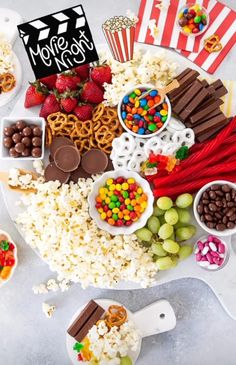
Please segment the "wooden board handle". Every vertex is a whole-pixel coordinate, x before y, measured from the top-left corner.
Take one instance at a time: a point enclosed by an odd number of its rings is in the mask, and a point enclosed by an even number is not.
[[[173,308],[167,300],[160,300],[155,302],[148,306],[135,313],[134,312],[135,321],[141,332],[142,337],[145,337],[161,333],[166,332],[173,329],[176,325],[176,317]]]

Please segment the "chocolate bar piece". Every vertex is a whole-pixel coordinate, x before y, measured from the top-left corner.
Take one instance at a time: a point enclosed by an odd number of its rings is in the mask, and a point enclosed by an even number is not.
[[[80,342],[85,338],[89,331],[97,322],[102,316],[104,314],[105,310],[99,306],[98,306],[96,310],[95,311],[84,325],[79,331],[76,335],[75,338],[76,341]]]
[[[225,86],[223,86],[219,88],[215,91],[215,96],[216,98],[220,98],[228,93],[227,88],[226,90]]]
[[[180,114],[180,119],[185,121],[190,115],[201,103],[209,94],[207,90],[208,89],[202,88],[192,100],[185,108]]]
[[[205,117],[220,106],[223,102],[221,99],[216,99],[218,100],[209,101],[209,103],[205,103],[205,105],[202,105],[199,111],[198,111],[191,116],[190,115],[189,122],[193,124],[194,124]]]
[[[92,300],[86,305],[86,306],[80,314],[71,325],[68,329],[67,332],[78,341],[82,341],[85,336],[86,336],[88,332],[92,327],[101,317],[104,314],[105,310]],[[81,338],[79,339],[76,338]]]
[[[171,99],[177,95],[178,95],[181,90],[185,87],[189,85],[199,76],[199,72],[198,72],[194,70],[188,69],[187,68],[188,72],[184,74],[184,73],[185,72],[181,73],[185,75],[179,79],[177,75],[177,80],[179,81],[180,87],[173,90],[167,94],[170,99]],[[179,77],[181,75],[180,73]]]
[[[173,112],[178,115],[190,102],[199,92],[202,88],[202,87],[201,83],[197,80],[195,81],[194,81],[192,85],[188,90],[181,98],[173,108]]]
[[[228,91],[220,79],[217,80],[211,84],[212,88],[213,86],[215,90],[215,98],[219,98],[227,94],[228,92]]]
[[[207,88],[209,86],[208,82],[204,79],[200,81],[202,82],[201,83],[204,88]]]
[[[195,126],[204,122],[211,118],[216,116],[222,113],[223,112],[219,109],[221,108],[218,108],[216,109],[210,113],[206,114],[203,118],[194,123],[194,127]],[[193,128],[193,124],[188,121],[185,124],[186,127],[189,128]]]
[[[229,122],[229,120],[226,120],[225,122],[215,128],[214,128],[211,130],[201,135],[196,138],[198,142],[202,142],[212,138],[216,136]]]
[[[204,134],[209,131],[210,131],[214,128],[221,125],[228,120],[223,113],[219,115],[215,117],[214,117],[207,121],[193,128],[194,132],[197,138],[198,137]]]

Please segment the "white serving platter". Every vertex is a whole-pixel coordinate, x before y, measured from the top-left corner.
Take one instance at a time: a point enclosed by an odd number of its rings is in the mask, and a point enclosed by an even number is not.
[[[176,317],[173,309],[169,302],[165,300],[160,300],[149,305],[134,313],[133,313],[126,308],[128,315],[128,319],[132,321],[139,332],[140,336],[139,344],[136,351],[130,351],[128,355],[129,355],[132,360],[134,365],[137,360],[141,350],[141,345],[142,339],[149,336],[158,334],[166,332],[171,330],[175,328],[176,324]],[[66,345],[69,357],[73,365],[78,364],[77,355],[76,351],[73,350],[76,340],[67,333],[66,336]],[[104,310],[108,309],[110,305],[123,305],[115,301],[107,299],[96,299],[95,302],[101,306]],[[68,326],[68,328],[79,315],[84,308],[87,303],[85,305],[81,306],[72,318]]]
[[[186,260],[178,264],[177,268],[167,271],[159,272],[156,280],[153,286],[155,286],[179,279],[186,278],[195,278],[203,281],[210,286],[213,291],[218,298],[228,314],[234,319],[236,320],[236,299],[235,295],[236,289],[236,239],[235,236],[233,238],[227,237],[223,240],[227,243],[229,252],[229,259],[227,264],[222,269],[215,272],[211,272],[204,270],[195,263],[194,254]],[[19,199],[19,195],[10,191],[7,187],[2,185],[2,189],[4,198],[10,217],[14,221],[19,213],[23,210],[21,207],[15,204]],[[24,109],[24,104],[25,90],[22,90],[19,98],[11,113],[11,116],[19,116],[31,117],[38,116],[39,108],[35,107],[30,109]],[[191,62],[177,53],[170,50],[165,50],[166,57],[175,61],[179,64],[179,72],[188,67],[190,67],[199,71],[202,77],[209,77],[209,75]],[[32,169],[32,162],[26,161],[18,161],[1,161],[1,170],[7,170],[13,167],[28,169]],[[140,285],[130,282],[121,282],[114,288],[120,290],[126,290],[141,289]],[[140,47],[144,50],[148,50],[152,54],[159,51],[160,47],[145,45],[136,45]],[[199,227],[198,227],[197,234],[191,242],[192,243],[206,233]],[[102,45],[97,49],[103,49],[108,47]],[[198,225],[195,221],[194,224]]]
[[[22,22],[22,17],[16,12],[6,8],[0,8],[0,34],[13,46],[15,40],[17,35],[17,25]],[[14,88],[9,92],[0,94],[0,107],[4,106],[14,98],[20,90],[22,82],[22,70],[20,62],[15,53],[13,51],[13,63],[14,69],[13,73],[16,80],[16,84]]]

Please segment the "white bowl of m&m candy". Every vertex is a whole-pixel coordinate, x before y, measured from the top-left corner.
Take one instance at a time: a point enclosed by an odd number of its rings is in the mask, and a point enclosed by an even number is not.
[[[167,125],[171,117],[171,105],[167,96],[165,97],[164,102],[157,106],[154,106],[160,102],[160,97],[158,94],[158,90],[152,85],[145,84],[147,85],[138,85],[131,89],[123,96],[118,105],[118,113],[119,119],[124,129],[135,137],[144,138],[149,138],[160,133]]]
[[[209,23],[209,15],[206,9],[202,6],[198,4],[187,4],[181,8],[178,17],[177,23],[179,28],[182,33],[188,36],[197,36],[205,32],[208,27]]]
[[[93,189],[88,198],[90,217],[95,220],[99,228],[113,235],[126,234],[131,234],[140,228],[144,227],[149,217],[152,215],[154,198],[148,182],[137,173],[121,169],[119,170],[106,172],[94,182]]]

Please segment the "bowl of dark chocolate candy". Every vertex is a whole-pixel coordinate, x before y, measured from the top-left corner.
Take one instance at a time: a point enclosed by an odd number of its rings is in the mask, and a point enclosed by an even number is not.
[[[193,207],[195,219],[196,219],[198,223],[204,230],[213,235],[224,236],[232,235],[236,233],[236,184],[232,182],[223,180],[217,180],[209,183],[203,186],[198,192],[195,198]]]

